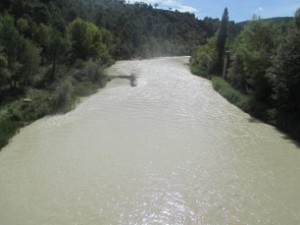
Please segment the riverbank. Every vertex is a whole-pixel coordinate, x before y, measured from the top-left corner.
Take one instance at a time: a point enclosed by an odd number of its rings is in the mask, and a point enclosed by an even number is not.
[[[101,65],[94,62],[86,62],[78,68],[73,68],[61,71],[60,78],[47,88],[31,88],[26,90],[24,94],[18,96],[13,100],[0,104],[0,151],[19,130],[21,128],[45,116],[50,115],[68,112],[73,109],[80,100],[80,98],[96,93],[99,89],[105,86],[107,82],[111,79],[104,70]]]
[[[275,109],[260,102],[255,101],[252,97],[241,92],[236,89],[229,83],[225,79],[220,76],[211,76],[213,77],[204,76],[204,78],[212,80],[211,81],[214,89],[226,99],[231,103],[238,107],[243,111],[260,120],[275,127],[284,132],[292,138],[299,142],[300,138],[300,121],[294,116],[296,115],[280,114],[276,113]]]

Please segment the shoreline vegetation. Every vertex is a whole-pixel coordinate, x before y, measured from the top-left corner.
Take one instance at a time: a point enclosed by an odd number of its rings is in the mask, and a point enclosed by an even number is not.
[[[273,126],[286,133],[292,138],[298,141],[300,140],[300,27],[300,8],[296,11],[294,19],[290,21],[283,21],[279,22],[270,20],[266,21],[254,16],[252,21],[248,22],[239,34],[234,34],[228,25],[228,10],[225,8],[220,28],[212,38],[208,39],[207,43],[198,47],[193,53],[190,59],[190,66],[191,72],[197,75],[211,80],[214,89],[218,92],[230,102],[238,107],[245,112],[258,119]]]
[[[228,101],[246,113],[258,119],[263,122],[273,126],[286,134],[290,138],[294,139],[298,145],[300,139],[299,134],[299,120],[294,117],[289,117],[288,114],[275,117],[275,112],[274,108],[268,106],[256,101],[248,95],[246,95],[233,87],[232,85],[223,78],[219,76],[212,76],[211,80],[213,88]]]
[[[28,89],[25,94],[14,100],[1,106],[0,115],[0,149],[9,143],[9,141],[14,135],[18,133],[19,129],[45,116],[66,113],[74,109],[79,101],[79,98],[89,96],[97,92],[99,89],[104,87],[112,78],[105,73],[100,65],[94,62],[88,61],[81,66],[81,69],[72,69],[65,73],[72,73],[73,77],[72,79],[67,76],[57,81],[59,83],[48,90],[40,89]],[[79,81],[77,76],[81,76]]]
[[[256,102],[250,95],[247,95],[234,88],[231,84],[221,77],[219,76],[213,76],[211,79],[212,85],[215,90],[231,103],[238,107],[243,111],[267,124],[271,125],[283,132],[298,143],[299,143],[300,139],[299,135],[300,129],[300,123],[299,119],[292,114],[278,114],[275,109],[271,107],[260,102]]]
[[[137,86],[137,78],[135,74],[127,75],[113,75],[103,69],[101,64],[89,61],[88,62],[84,62],[80,69],[73,69],[68,72],[73,74],[75,78],[71,80],[67,77],[64,79],[57,81],[60,84],[53,90],[41,90],[33,89],[27,90],[27,93],[22,98],[13,101],[2,106],[0,112],[0,150],[9,143],[9,141],[13,136],[17,134],[20,129],[48,115],[64,114],[74,110],[82,97],[87,97],[96,93],[101,89],[105,87],[107,83],[115,79],[124,79],[128,80],[131,87]],[[76,76],[80,75],[80,80],[77,80]]]

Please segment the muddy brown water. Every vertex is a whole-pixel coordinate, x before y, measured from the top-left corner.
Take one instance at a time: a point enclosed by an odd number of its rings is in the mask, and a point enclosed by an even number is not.
[[[137,86],[132,87],[127,79],[115,79],[105,88],[85,100],[74,110],[67,114],[43,118],[22,129],[0,153],[0,225],[54,225],[135,224],[255,225],[300,225],[300,150],[294,143],[272,127],[253,119],[228,102],[213,90],[209,81],[192,75],[187,67],[188,57],[176,57],[136,61],[119,61],[111,69],[114,73],[127,75],[135,74]]]

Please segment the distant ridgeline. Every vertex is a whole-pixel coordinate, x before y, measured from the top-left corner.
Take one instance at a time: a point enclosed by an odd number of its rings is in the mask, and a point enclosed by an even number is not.
[[[283,23],[281,24],[287,23],[293,21],[294,18],[292,17],[273,17],[275,18],[261,19],[261,21],[269,22],[273,22],[277,24]],[[250,23],[252,21],[247,20],[249,21],[245,21],[237,23],[237,25],[242,26],[240,27],[244,27]]]

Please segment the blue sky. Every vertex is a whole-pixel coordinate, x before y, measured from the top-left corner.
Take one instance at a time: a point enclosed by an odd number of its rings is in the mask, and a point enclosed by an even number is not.
[[[225,7],[228,7],[230,19],[238,22],[246,20],[251,19],[254,14],[259,15],[263,18],[277,17],[288,16],[294,16],[295,11],[300,7],[300,0],[128,0],[126,1],[132,3],[136,1],[148,3],[153,5],[157,2],[159,8],[171,9],[174,10],[176,9],[183,12],[187,11],[196,14],[197,17],[202,19],[206,16],[216,18],[220,18],[222,14]]]

